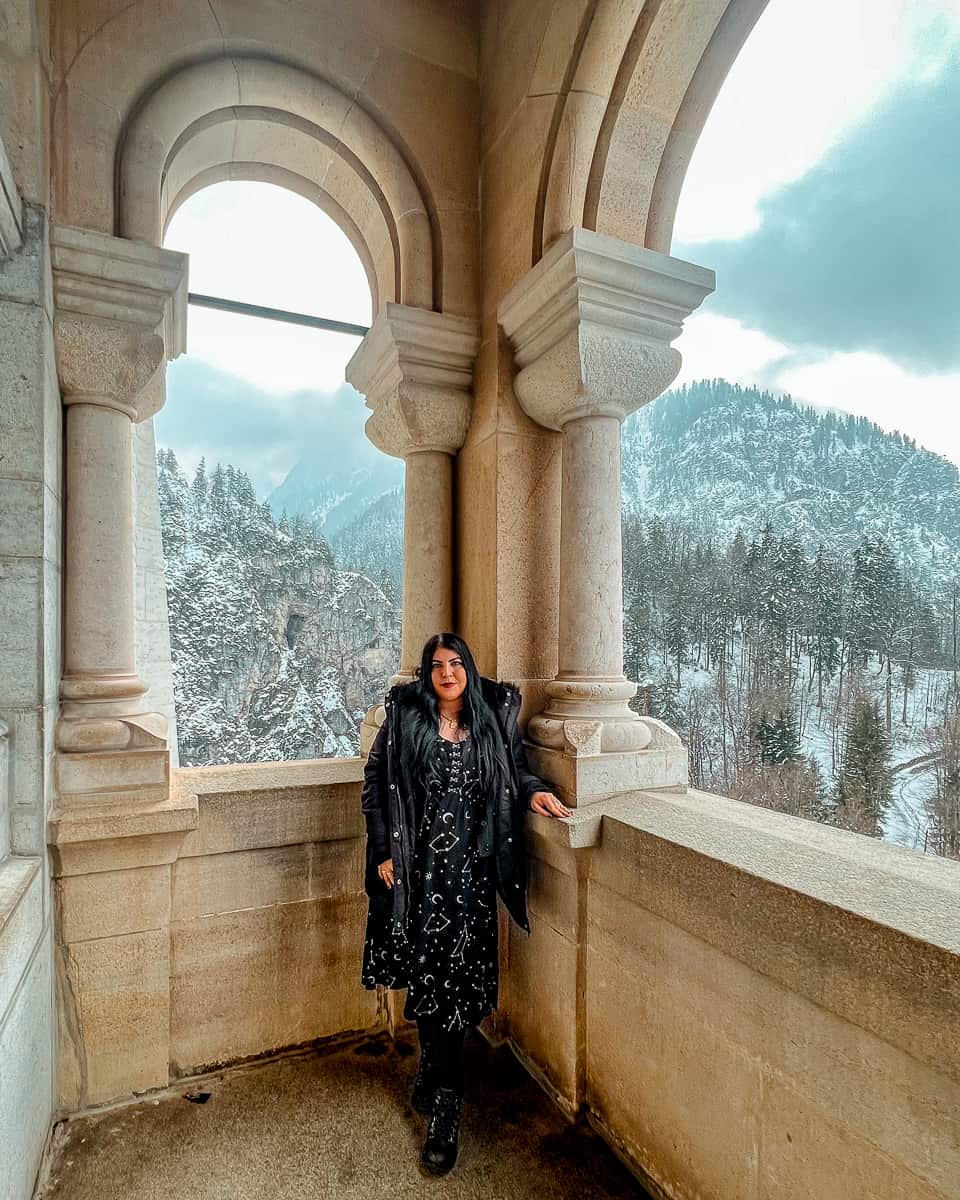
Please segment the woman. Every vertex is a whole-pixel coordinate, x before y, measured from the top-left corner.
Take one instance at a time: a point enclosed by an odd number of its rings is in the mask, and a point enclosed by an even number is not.
[[[367,823],[366,890],[370,900],[362,969],[362,985],[407,989],[403,1016],[417,1023],[421,1057],[411,1100],[416,1110],[431,1117],[420,1161],[435,1174],[447,1172],[456,1161],[462,1092],[463,1049],[466,1033],[496,1007],[498,994],[497,893],[515,922],[528,934],[524,826],[526,809],[557,818],[571,813],[539,778],[528,771],[518,722],[521,694],[514,686],[480,676],[466,642],[454,633],[440,633],[427,640],[414,681],[392,687],[385,697],[386,716],[365,763],[362,807]]]

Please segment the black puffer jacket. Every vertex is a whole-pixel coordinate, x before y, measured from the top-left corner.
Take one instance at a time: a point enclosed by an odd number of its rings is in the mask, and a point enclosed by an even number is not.
[[[415,683],[394,685],[385,696],[386,717],[370,749],[364,772],[362,808],[367,824],[365,889],[371,901],[367,935],[378,940],[405,933],[415,846],[416,815],[409,732],[414,722],[422,719],[415,702]],[[501,735],[497,747],[509,784],[503,795],[493,798],[491,817],[492,849],[496,863],[497,890],[514,921],[529,934],[525,897],[526,885],[525,816],[533,793],[552,789],[528,770],[518,719],[522,694],[514,685],[480,676],[484,698],[493,711]],[[376,868],[389,857],[393,860],[395,886],[390,890],[380,879]]]

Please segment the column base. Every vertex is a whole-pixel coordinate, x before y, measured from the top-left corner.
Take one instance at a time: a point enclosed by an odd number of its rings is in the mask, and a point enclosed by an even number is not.
[[[60,683],[61,708],[57,726],[56,743],[59,750],[71,753],[124,750],[138,748],[167,749],[167,719],[161,714],[146,711],[147,687],[136,673],[108,672],[97,675],[65,674]]]
[[[156,749],[143,748],[120,751],[98,751],[82,753],[57,753],[55,761],[58,807],[63,810],[87,806],[119,806],[133,810],[163,802],[170,796],[170,751],[165,747]]]
[[[73,705],[63,704],[57,726],[56,742],[59,750],[70,753],[167,748],[167,719],[163,714],[147,712],[114,714]]]
[[[381,703],[371,707],[366,713],[360,727],[360,756],[366,757],[374,740],[385,718],[385,706]]]
[[[548,683],[544,690],[548,700],[545,709],[531,718],[527,728],[527,737],[541,746],[563,751],[573,756],[580,756],[644,750],[653,743],[653,732],[648,723],[629,707],[628,701],[636,694],[637,684],[623,678],[595,677],[566,678],[561,676]]]
[[[603,752],[601,745],[607,727],[600,721],[568,721],[561,723],[565,745],[559,748],[527,741],[525,749],[530,769],[553,786],[556,793],[569,808],[582,807],[623,793],[641,790],[663,790],[686,791],[689,777],[688,753],[677,734],[661,721],[650,717],[637,717],[645,742],[644,748]],[[528,727],[528,737],[538,718],[533,718]]]

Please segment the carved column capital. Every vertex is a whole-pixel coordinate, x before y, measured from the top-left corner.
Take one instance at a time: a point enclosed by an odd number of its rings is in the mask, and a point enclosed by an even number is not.
[[[513,385],[520,403],[530,417],[546,427],[561,430],[568,421],[585,416],[616,416],[619,420],[659,396],[675,378],[681,365],[681,355],[671,345],[682,330],[682,322],[716,286],[713,271],[576,227],[557,240],[540,261],[499,303],[498,319],[513,346],[518,373]]]
[[[185,350],[187,287],[187,257],[183,254],[82,229],[55,225],[50,232],[54,290],[56,354],[64,404],[85,403],[119,410],[135,422],[149,418],[162,406],[163,386],[150,386],[162,364]]]
[[[163,338],[152,332],[81,314],[57,311],[55,325],[57,365],[62,398],[65,405],[81,403],[116,409],[134,422],[146,419],[156,411],[152,404],[140,404],[148,385],[165,359]],[[149,395],[157,396],[157,389],[151,389]]]
[[[455,455],[465,439],[472,408],[473,366],[480,340],[477,322],[420,308],[390,303],[385,306],[348,364],[345,377],[363,396],[372,413],[364,428],[371,442],[386,454],[405,459],[416,451],[439,451]]]
[[[454,613],[453,560],[453,458],[465,440],[472,409],[473,368],[480,340],[477,322],[411,306],[387,303],[346,367],[346,378],[363,396],[372,413],[365,425],[366,436],[382,452],[405,460],[404,559],[401,664],[391,683],[412,678],[425,639],[437,631],[452,628]],[[375,726],[379,715],[372,709],[366,725]]]

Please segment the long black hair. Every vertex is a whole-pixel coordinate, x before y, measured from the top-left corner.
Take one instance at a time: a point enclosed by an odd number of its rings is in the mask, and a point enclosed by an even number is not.
[[[425,782],[428,787],[437,781],[436,755],[431,752],[440,736],[438,729],[440,712],[438,698],[432,683],[432,663],[438,646],[453,650],[462,661],[466,675],[466,686],[462,696],[460,723],[468,728],[476,749],[480,783],[483,791],[504,786],[504,764],[501,755],[496,752],[500,734],[496,719],[484,696],[474,658],[466,642],[457,634],[447,631],[432,635],[423,646],[420,664],[415,670],[416,694],[422,719],[415,724],[412,734],[412,753],[415,777]]]

